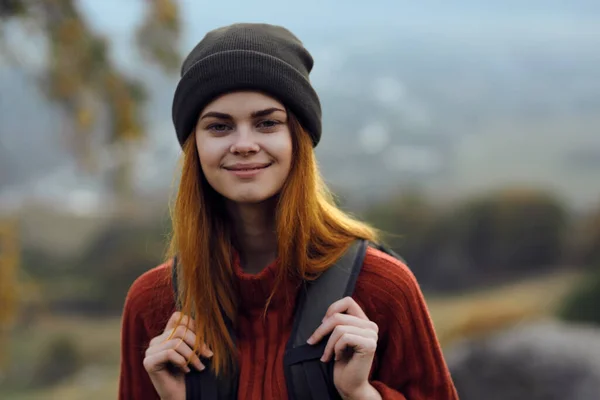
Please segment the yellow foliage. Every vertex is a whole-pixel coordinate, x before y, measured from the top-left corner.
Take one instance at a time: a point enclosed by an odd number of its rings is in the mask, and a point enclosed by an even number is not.
[[[17,224],[15,220],[0,220],[0,365],[4,364],[7,360],[2,358],[6,355],[6,336],[9,332],[13,323],[16,314],[17,304],[18,277],[17,273],[20,260],[20,253]]]
[[[163,23],[170,25],[174,24],[178,21],[179,13],[177,4],[171,0],[155,0],[156,13],[157,19]]]
[[[67,45],[73,45],[79,41],[81,41],[84,36],[84,27],[81,21],[74,18],[66,18],[62,20],[62,22],[57,28],[57,38],[60,43]]]
[[[144,137],[144,122],[141,111],[143,106],[145,82],[138,81],[132,86],[129,76],[118,67],[109,55],[111,44],[110,38],[94,30],[85,17],[80,5],[76,0],[44,0],[27,2],[27,7],[20,7],[21,1],[6,9],[3,17],[26,25],[30,23],[48,43],[48,50],[39,81],[48,99],[58,104],[63,110],[72,127],[73,137],[68,143],[78,142],[73,148],[78,163],[89,172],[93,172],[94,162],[89,161],[92,152],[90,136],[94,133],[95,115],[96,111],[109,114],[107,124],[113,128],[106,140],[110,143],[121,140],[138,140]],[[175,0],[154,0],[144,2],[148,12],[137,33],[137,46],[152,60],[156,62],[167,72],[174,73],[178,71],[181,59],[178,48],[181,27],[179,2]],[[116,179],[123,183],[118,186],[133,186],[129,177],[123,176]],[[94,108],[81,107],[82,98],[92,100]],[[4,45],[4,38],[0,36],[0,46]]]
[[[91,108],[89,107],[80,106],[77,111],[76,118],[76,122],[79,129],[86,131],[90,129],[92,125],[94,120],[94,116]]]
[[[461,338],[484,336],[502,329],[510,327],[522,322],[551,317],[562,299],[579,279],[580,273],[559,273],[545,277],[529,280],[506,286],[474,293],[466,294],[451,298],[428,298],[428,303],[440,343],[445,346]]]
[[[71,73],[69,69],[65,66],[59,66],[52,71],[50,78],[50,93],[53,98],[61,100],[72,100],[74,96],[78,93],[82,85],[82,83],[78,75]]]

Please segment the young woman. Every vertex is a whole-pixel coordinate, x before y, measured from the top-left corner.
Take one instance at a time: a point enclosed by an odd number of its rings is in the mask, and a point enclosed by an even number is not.
[[[319,100],[308,79],[314,60],[299,40],[285,28],[264,24],[237,24],[210,31],[185,60],[173,104],[173,121],[183,152],[182,174],[173,211],[173,233],[168,261],[140,276],[131,287],[125,303],[122,326],[122,356],[119,395],[120,400],[186,399],[185,375],[194,369],[205,370],[202,360],[210,359],[212,373],[225,378],[232,369],[238,370],[237,399],[286,399],[289,393],[284,373],[283,356],[292,327],[296,296],[303,282],[315,278],[338,260],[357,238],[376,241],[376,231],[337,209],[319,175],[313,150],[321,138],[321,112]],[[369,246],[353,295],[331,304],[321,326],[308,341],[310,345],[328,340],[321,361],[332,363],[335,388],[343,399],[381,399],[442,400],[458,398],[448,371],[419,286],[408,268],[396,259]],[[171,276],[174,255],[178,259],[180,312],[176,312]],[[223,313],[235,329],[235,345],[228,331]]]

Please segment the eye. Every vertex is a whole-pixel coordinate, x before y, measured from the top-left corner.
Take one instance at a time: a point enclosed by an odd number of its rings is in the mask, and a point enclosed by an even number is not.
[[[272,130],[282,123],[281,122],[273,120],[264,120],[260,122],[259,122],[257,126],[262,129],[268,130]]]
[[[219,123],[215,123],[210,125],[207,127],[207,130],[220,133],[225,132],[229,129],[229,126],[225,124]]]

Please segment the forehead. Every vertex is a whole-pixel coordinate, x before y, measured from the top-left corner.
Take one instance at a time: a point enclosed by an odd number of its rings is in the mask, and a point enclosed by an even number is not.
[[[285,111],[284,105],[276,99],[264,93],[256,91],[239,91],[225,94],[224,94],[215,99],[204,108],[200,114],[200,116],[209,112],[215,112],[226,113],[234,117],[242,117],[247,116],[258,110],[262,110],[270,108],[278,108]]]

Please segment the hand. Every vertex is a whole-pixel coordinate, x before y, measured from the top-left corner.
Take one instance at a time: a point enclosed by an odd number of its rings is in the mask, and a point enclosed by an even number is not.
[[[330,306],[322,323],[308,340],[311,345],[317,343],[330,333],[332,333],[326,345],[321,361],[326,362],[334,358],[334,383],[337,390],[344,399],[350,399],[381,398],[378,392],[369,384],[369,377],[377,345],[378,335],[378,325],[368,319],[366,315],[357,303],[349,296],[334,303]]]
[[[196,338],[194,320],[184,316],[178,325],[181,313],[175,312],[169,320],[162,334],[152,339],[146,352],[143,364],[160,398],[164,400],[185,400],[185,373],[191,372],[189,366],[190,362],[196,369],[201,370],[205,369],[197,354],[193,350]],[[212,352],[204,345],[200,348],[200,353],[206,357],[212,357]]]

